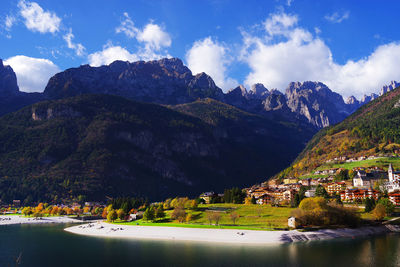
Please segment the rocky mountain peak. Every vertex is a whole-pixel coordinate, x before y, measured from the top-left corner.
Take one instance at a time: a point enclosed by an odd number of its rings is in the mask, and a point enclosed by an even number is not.
[[[151,102],[165,104],[172,104],[187,103],[199,98],[211,97],[219,100],[223,97],[222,89],[218,88],[209,76],[204,73],[193,76],[189,68],[186,67],[180,59],[174,58],[165,58],[160,60],[131,62],[115,61],[107,66],[93,67],[87,65],[77,68],[73,68],[57,74],[50,79],[46,87],[44,92],[47,97],[55,99],[84,94],[110,94],[117,95],[140,101]]]
[[[361,98],[360,103],[361,105],[362,103],[362,105],[367,103],[379,97],[377,94],[373,93],[370,95],[365,95]]]
[[[353,95],[349,97],[345,100],[345,103],[349,105],[359,104],[359,102]]]
[[[263,96],[269,92],[267,88],[262,84],[261,83],[257,83],[251,86],[251,90],[249,92],[250,95],[257,97],[261,97]]]
[[[3,95],[14,95],[19,93],[19,88],[17,84],[17,78],[15,73],[12,68],[8,65],[4,66],[3,62],[0,58],[0,94]]]
[[[343,120],[348,114],[347,107],[343,100],[342,96],[330,90],[325,84],[318,82],[307,81],[305,82],[291,82],[286,90],[287,104],[291,111],[305,117],[309,122],[317,127],[325,127]]]
[[[400,83],[397,82],[393,80],[394,81],[392,81],[387,85],[385,85],[381,88],[380,95],[382,95],[400,86]]]

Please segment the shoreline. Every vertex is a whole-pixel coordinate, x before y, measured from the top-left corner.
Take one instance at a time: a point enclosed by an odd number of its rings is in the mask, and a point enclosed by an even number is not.
[[[42,217],[39,219],[37,219],[33,217],[24,217],[20,215],[14,215],[6,216],[8,215],[3,215],[1,216],[0,217],[0,226],[6,225],[27,224],[37,224],[68,223],[82,223],[82,221],[62,216]]]
[[[159,240],[186,241],[219,243],[232,244],[248,244],[259,245],[280,244],[309,241],[327,240],[341,238],[352,238],[390,233],[391,232],[386,226],[375,226],[363,227],[352,229],[348,228],[336,229],[326,229],[309,232],[301,232],[297,230],[283,231],[263,231],[249,230],[227,229],[187,228],[179,227],[145,226],[123,225],[110,224],[105,222],[92,223],[69,227],[63,230],[75,234],[97,237]]]

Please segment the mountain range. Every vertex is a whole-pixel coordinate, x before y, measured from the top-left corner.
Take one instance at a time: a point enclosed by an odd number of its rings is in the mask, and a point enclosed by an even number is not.
[[[400,85],[394,82],[382,92],[383,94],[360,108],[355,112],[340,123],[320,130],[312,139],[290,167],[281,173],[276,177],[297,176],[306,174],[327,162],[338,160],[353,159],[362,157],[375,156],[382,154],[400,153],[400,134],[399,130],[400,124]]]
[[[318,130],[340,122],[361,106],[372,100],[373,96],[359,101],[353,97],[345,102],[342,97],[320,82],[291,82],[284,94],[275,89],[269,90],[261,84],[254,84],[249,91],[242,85],[224,93],[205,72],[195,75],[177,58],[145,62],[141,61],[131,63],[116,61],[107,66],[95,67],[85,65],[58,73],[50,79],[43,93],[25,93],[18,90],[16,75],[11,68],[0,63],[0,136],[0,196],[6,202],[19,198],[27,203],[34,201],[72,201],[80,196],[86,199],[102,199],[106,196],[137,195],[157,200],[170,196],[182,194],[193,196],[208,190],[221,191],[227,187],[251,185],[278,172],[290,164]],[[383,91],[391,91],[396,86],[394,82]]]
[[[158,200],[177,195],[195,196],[207,190],[221,191],[225,188],[235,186],[243,187],[258,181],[267,175],[272,175],[289,164],[304,147],[304,141],[312,137],[314,131],[308,131],[302,125],[288,124],[284,121],[271,120],[262,116],[248,113],[218,101],[208,98],[190,103],[167,107],[156,104],[136,102],[122,97],[104,94],[92,94],[41,102],[6,115],[0,118],[0,192],[2,201],[7,203],[15,199],[20,199],[26,203],[39,200],[48,202],[71,201],[77,198],[91,200],[101,200],[108,197],[133,195],[147,197],[153,200]]]
[[[374,99],[377,95],[366,96],[360,101],[353,97],[344,101],[342,96],[332,91],[325,84],[318,82],[294,82],[290,83],[284,94],[275,89],[269,90],[261,84],[254,84],[249,91],[243,86],[239,86],[225,93],[215,84],[211,77],[204,73],[193,75],[180,59],[171,58],[147,62],[141,61],[131,63],[120,61],[116,61],[107,66],[93,67],[86,65],[75,68],[68,69],[53,76],[49,81],[43,93],[23,93],[18,90],[17,81],[11,68],[0,63],[1,101],[0,115],[15,111],[24,106],[44,100],[57,99],[84,94],[109,94],[121,96],[138,101],[172,105],[186,103],[208,97],[234,106],[246,111],[272,118],[276,116],[283,117],[290,122],[301,120],[309,123],[311,127],[318,129],[338,123],[361,106]],[[380,91],[385,92],[396,87],[397,82],[393,82],[389,85],[384,87]]]

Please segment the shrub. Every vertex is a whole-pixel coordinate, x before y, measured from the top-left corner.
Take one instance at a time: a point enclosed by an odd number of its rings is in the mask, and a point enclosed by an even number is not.
[[[386,215],[386,209],[384,205],[380,203],[378,203],[375,207],[373,211],[372,212],[373,217],[377,220],[382,220]]]
[[[302,200],[300,204],[298,209],[292,211],[291,215],[298,219],[301,224],[306,225],[324,226],[329,225],[342,225],[355,226],[359,224],[360,218],[358,214],[355,209],[346,208],[339,204],[335,203],[327,203],[327,200],[322,197],[317,197],[313,198],[307,198]]]

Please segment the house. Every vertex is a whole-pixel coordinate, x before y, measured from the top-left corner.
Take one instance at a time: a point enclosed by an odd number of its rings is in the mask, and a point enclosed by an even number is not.
[[[292,216],[288,218],[288,227],[291,228],[298,228],[300,225],[299,221],[294,217]]]
[[[204,200],[206,204],[210,204],[211,199],[215,196],[217,195],[213,192],[206,192],[202,194],[198,197]]]
[[[266,204],[271,203],[274,201],[274,197],[268,194],[263,194],[265,195],[260,196],[256,201],[257,204],[262,205]]]
[[[300,181],[301,185],[306,186],[311,186],[311,180],[313,179],[309,178],[305,178],[307,179],[303,179]]]
[[[371,189],[347,189],[344,191],[340,192],[341,201],[344,202],[361,202],[367,198],[372,198],[376,200],[378,200],[379,196],[380,196],[380,192],[376,190],[369,188]]]
[[[315,197],[315,194],[316,190],[314,189],[310,189],[312,190],[307,190],[305,193],[305,197]]]
[[[332,183],[328,183],[325,187],[326,191],[331,195],[340,194],[340,192],[346,190],[347,187],[345,182],[336,182]]]
[[[143,218],[143,216],[144,212],[142,211],[140,211],[134,214],[129,214],[128,222],[129,221],[137,220]]]
[[[396,206],[400,206],[400,191],[395,191],[397,192],[393,192],[388,194],[389,198],[390,201]]]
[[[293,184],[298,182],[298,179],[296,178],[285,178],[283,182],[285,183],[283,184]]]
[[[13,200],[13,206],[16,207],[20,207],[21,203],[21,201],[19,200]]]

